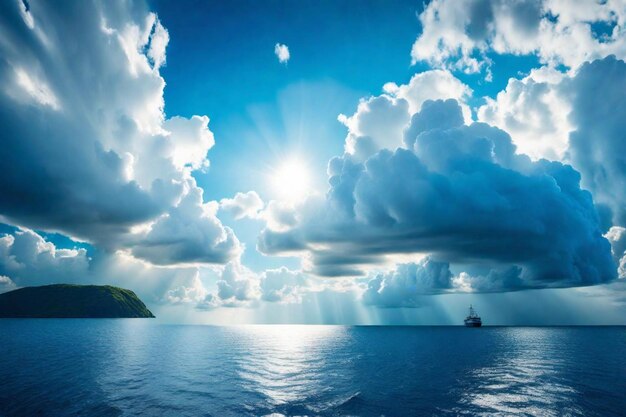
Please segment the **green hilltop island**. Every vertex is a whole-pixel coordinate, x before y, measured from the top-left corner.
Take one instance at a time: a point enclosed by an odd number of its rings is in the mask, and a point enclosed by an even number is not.
[[[0,318],[155,318],[152,313],[133,291],[112,286],[56,284],[36,287],[26,287],[0,294]]]

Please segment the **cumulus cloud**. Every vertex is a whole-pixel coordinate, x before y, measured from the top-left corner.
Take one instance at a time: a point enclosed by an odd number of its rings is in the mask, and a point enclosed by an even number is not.
[[[159,265],[185,264],[224,263],[241,255],[242,247],[231,229],[222,225],[215,215],[218,209],[217,203],[203,203],[202,196],[202,189],[193,186],[183,197],[179,204],[171,209],[152,224],[144,235],[140,235],[137,241],[133,242],[131,246],[133,255]]]
[[[288,46],[284,44],[276,43],[274,48],[274,52],[276,56],[281,64],[285,64],[289,61],[290,57],[290,52]]]
[[[615,260],[618,265],[618,272],[619,278],[626,278],[626,228],[621,226],[613,226],[608,231],[605,236],[608,239],[612,246],[612,252]]]
[[[479,119],[492,123],[511,132],[515,143],[521,151],[534,157],[562,160],[570,164],[581,173],[581,186],[591,191],[601,216],[601,224],[604,231],[613,226],[626,226],[626,196],[622,190],[626,189],[625,148],[622,132],[626,115],[624,108],[624,99],[621,93],[626,86],[626,63],[612,55],[603,59],[583,64],[576,70],[566,74],[547,68],[532,71],[529,76],[521,80],[510,79],[506,90],[498,94],[495,100],[487,99],[487,104],[479,109]]]
[[[626,117],[626,102],[622,93],[626,88],[626,63],[611,56],[604,59],[584,64],[573,79],[566,86],[571,96],[572,112],[570,117],[576,129],[571,133],[568,153],[572,163],[581,173],[583,186],[592,191],[595,201],[609,208],[612,214],[612,224],[619,226],[626,226],[626,142],[623,135]]]
[[[9,277],[0,275],[0,293],[11,291],[17,288],[15,284]]]
[[[463,116],[466,121],[471,122],[471,112],[465,102],[471,94],[471,89],[447,71],[439,70],[434,70],[417,74],[411,78],[408,84],[400,85],[393,83],[387,83],[384,87],[384,94],[366,99],[360,101],[356,112],[351,117],[341,114],[338,118],[348,129],[348,134],[345,141],[345,151],[356,159],[363,161],[380,149],[392,149],[403,146],[404,131],[408,128],[411,116],[418,112],[424,102],[428,100],[443,99],[455,99],[461,104]]]
[[[247,303],[253,300],[257,300],[259,296],[258,279],[254,272],[237,262],[231,262],[224,267],[220,279],[217,283],[218,290],[217,294],[223,305],[230,306],[236,306]]]
[[[503,0],[435,0],[428,4],[419,17],[423,29],[413,45],[411,54],[413,62],[425,61],[434,66],[469,72],[478,72],[490,66],[489,53],[522,55],[535,54],[545,65],[556,66],[561,64],[574,69],[586,61],[614,54],[620,57],[626,56],[626,38],[623,33],[626,10],[621,2],[578,2],[574,8],[570,1],[552,0],[507,1]],[[608,25],[609,30],[604,33],[597,33],[594,24]]]
[[[260,287],[262,295],[262,300],[270,302],[296,303],[301,302],[302,293],[307,290],[310,285],[306,275],[299,271],[292,271],[282,266],[280,269],[268,270],[263,273],[260,279]]]
[[[245,193],[238,192],[232,199],[225,198],[220,201],[220,210],[223,210],[229,213],[236,219],[248,218],[253,219],[257,218],[264,207],[264,203],[257,193],[253,190]]]
[[[125,251],[110,253],[94,251],[96,256],[89,256],[87,249],[77,247],[66,249],[60,248],[34,231],[27,229],[19,229],[11,233],[0,236],[0,292],[5,292],[22,286],[45,285],[57,283],[70,283],[111,284],[133,289],[143,300],[153,305],[168,304],[193,306],[202,311],[222,307],[248,307],[257,305],[260,301],[286,303],[300,303],[304,293],[330,288],[325,286],[313,287],[305,273],[284,268],[270,269],[257,274],[237,261],[233,261],[224,266],[207,267],[184,265],[171,266],[171,262],[165,262],[167,267],[160,267],[140,260]],[[215,280],[215,291],[206,284]]]
[[[523,290],[528,288],[522,277],[523,269],[515,265],[492,268],[482,273],[477,271],[472,273],[464,271],[460,273],[452,279],[452,283],[453,287],[461,292],[497,292]]]
[[[11,278],[18,286],[37,285],[58,282],[76,282],[84,278],[88,271],[90,260],[85,249],[81,248],[75,249],[59,249],[52,243],[47,241],[41,236],[35,232],[27,229],[23,229],[0,237],[0,275]]]
[[[192,296],[191,289],[186,296],[181,295],[184,287],[193,288],[199,269],[194,267],[160,268],[137,259],[124,251],[117,251],[113,253],[102,252],[90,247],[93,256],[83,247],[61,248],[34,231],[27,229],[19,229],[11,233],[0,236],[0,275],[8,279],[2,280],[4,287],[43,285],[59,283],[70,283],[109,284],[133,289],[145,302],[158,303],[164,301],[173,302],[177,297],[179,301]],[[178,289],[169,293],[173,289]]]
[[[215,142],[206,116],[165,118],[163,92],[165,83],[158,70],[165,64],[169,35],[156,15],[146,10],[144,5],[125,2],[79,2],[56,5],[33,1],[24,9],[22,2],[14,1],[0,4],[0,26],[4,29],[0,46],[0,121],[4,130],[0,159],[4,171],[0,181],[3,197],[0,201],[0,215],[13,224],[40,230],[56,231],[91,242],[112,252],[133,241],[138,243],[138,253],[156,252],[146,248],[172,247],[170,238],[156,232],[166,226],[174,229],[173,221],[165,222],[163,215],[173,218],[186,208],[178,206],[197,188],[191,172],[209,165],[205,155]],[[180,230],[183,222],[191,230],[194,225],[206,235],[199,242],[195,233],[195,243],[208,243],[202,255],[190,257],[202,262],[223,262],[239,252],[218,243],[223,240],[236,247],[232,232],[222,226],[214,212],[198,209],[193,212],[186,210],[187,216],[175,229]],[[138,242],[137,226],[156,222],[146,242]],[[185,237],[179,233],[174,244],[181,245]],[[81,39],[68,48],[66,39]],[[179,260],[177,255],[168,257],[175,262]],[[188,252],[181,259],[187,261]]]
[[[206,295],[207,297],[208,292],[205,288],[199,276],[199,272],[196,272],[191,284],[188,286],[182,285],[167,291],[165,299],[168,303],[176,304],[204,302]]]
[[[444,70],[431,70],[415,74],[407,84],[399,85],[393,82],[387,83],[383,86],[383,90],[387,93],[395,97],[404,99],[408,102],[410,115],[418,112],[424,102],[428,100],[447,99],[456,99],[462,107],[465,120],[467,123],[471,123],[471,111],[465,102],[472,96],[472,90],[448,71]]]
[[[626,226],[626,197],[622,190],[626,189],[625,148],[621,132],[626,115],[622,91],[626,86],[626,63],[612,55],[603,59],[584,64],[576,70],[566,74],[545,67],[534,71],[522,80],[511,79],[506,89],[498,94],[495,100],[490,99],[478,110],[479,120],[493,124],[510,132],[519,151],[529,155],[535,159],[542,158],[561,160],[570,164],[581,173],[581,185],[592,192],[601,214],[604,230],[613,225]]]
[[[364,303],[381,307],[416,307],[420,305],[419,297],[423,295],[438,293],[452,288],[452,275],[447,262],[437,262],[428,257],[417,263],[401,264],[393,271],[383,274],[379,274],[368,282],[367,288],[362,297]]]
[[[328,288],[324,286],[313,286],[307,275],[300,271],[291,270],[285,267],[267,270],[260,273],[254,272],[237,261],[226,264],[219,275],[216,292],[207,292],[196,305],[197,309],[206,310],[222,307],[241,307],[257,305],[261,301],[282,303],[286,304],[302,302],[302,296],[308,292],[319,291]],[[185,292],[190,291],[186,287]],[[196,290],[194,294],[200,294]]]
[[[547,67],[531,70],[529,75],[521,79],[511,78],[508,83],[506,89],[498,93],[495,99],[487,97],[486,104],[478,108],[478,119],[507,131],[511,136],[519,152],[528,155],[534,159],[545,158],[555,160],[564,160],[569,143],[569,135],[573,128],[568,116],[571,111],[571,105],[562,82],[567,76],[563,73]]]
[[[271,200],[263,211],[259,213],[259,217],[265,221],[273,230],[285,230],[294,226],[297,222],[297,212],[293,203],[283,201]]]
[[[524,155],[517,155],[509,134],[482,122],[464,126],[459,106],[450,101],[437,101],[424,104],[407,130],[412,134],[403,141],[409,149],[380,150],[364,162],[355,161],[350,154],[335,158],[329,164],[329,191],[325,199],[311,199],[298,210],[299,219],[296,225],[282,232],[266,228],[259,237],[258,248],[266,253],[300,252],[310,260],[313,273],[330,276],[358,274],[364,265],[379,262],[384,255],[403,253],[432,253],[438,259],[457,264],[477,265],[497,270],[502,266],[513,265],[522,269],[519,275],[523,288],[535,288],[589,285],[613,280],[616,275],[609,242],[603,237],[599,218],[590,193],[579,188],[580,174],[570,166],[544,160],[534,162]]]

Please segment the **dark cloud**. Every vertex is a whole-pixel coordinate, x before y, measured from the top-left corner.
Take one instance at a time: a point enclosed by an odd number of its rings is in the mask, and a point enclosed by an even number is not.
[[[519,281],[497,278],[504,283],[515,283],[515,289],[588,285],[612,280],[617,276],[608,241],[604,238],[590,193],[579,188],[580,176],[571,166],[544,160],[533,162],[527,157],[515,154],[515,148],[506,132],[482,123],[475,123],[469,126],[458,126],[458,109],[449,102],[438,101],[424,104],[424,113],[413,118],[421,127],[409,126],[408,132],[414,131],[413,149],[381,150],[363,163],[353,162],[348,155],[332,160],[329,166],[331,188],[325,201],[311,200],[301,209],[298,225],[286,231],[263,230],[258,247],[269,254],[303,249],[310,253],[315,268],[315,260],[336,258],[336,262],[323,262],[321,273],[353,270],[362,264],[359,258],[401,253],[431,253],[438,259],[456,263],[486,265],[495,270],[514,265],[520,268]],[[457,121],[450,125],[450,117]]]

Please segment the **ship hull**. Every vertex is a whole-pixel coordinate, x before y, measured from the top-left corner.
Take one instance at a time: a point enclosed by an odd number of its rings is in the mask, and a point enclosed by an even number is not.
[[[478,321],[465,321],[465,326],[468,327],[481,327],[482,325],[482,323]]]

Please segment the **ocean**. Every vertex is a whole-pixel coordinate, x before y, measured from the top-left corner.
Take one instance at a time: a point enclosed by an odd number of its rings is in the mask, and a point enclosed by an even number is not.
[[[626,416],[626,327],[486,327],[478,329],[455,327],[250,326],[221,327],[192,325],[167,325],[148,319],[81,320],[0,319],[0,416],[414,416],[494,416],[503,415],[548,416]]]

